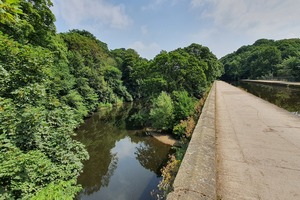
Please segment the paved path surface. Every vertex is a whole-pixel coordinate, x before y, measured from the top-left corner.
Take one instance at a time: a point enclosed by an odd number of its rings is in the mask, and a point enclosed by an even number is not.
[[[224,82],[218,81],[216,85],[216,122],[217,128],[217,194],[222,199],[239,200],[243,199],[290,200],[300,200],[300,117],[295,116],[284,110]]]

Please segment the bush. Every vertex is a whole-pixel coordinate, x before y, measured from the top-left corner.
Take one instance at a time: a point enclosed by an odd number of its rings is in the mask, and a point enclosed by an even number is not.
[[[188,119],[186,120],[181,120],[180,123],[175,126],[174,125],[173,132],[174,134],[180,137],[184,137],[189,138],[191,137],[196,124],[196,123],[193,117],[188,117]]]
[[[172,185],[175,179],[177,173],[180,166],[181,161],[177,159],[176,158],[174,155],[171,155],[169,160],[166,166],[161,169],[163,179],[162,180],[159,184],[158,186],[161,191],[162,189],[165,193],[164,195],[166,196],[172,189]]]
[[[187,125],[186,121],[181,121],[180,123],[175,126],[174,125],[173,132],[174,134],[180,137],[181,137],[186,133],[186,129]]]
[[[58,200],[62,199],[67,200],[73,200],[75,196],[75,194],[79,192],[81,188],[80,186],[76,186],[76,181],[72,180],[74,181],[66,181],[52,182],[48,185],[37,193],[31,200]]]
[[[188,93],[184,90],[185,91],[175,91],[172,93],[172,97],[174,104],[175,117],[174,117],[176,121],[183,120],[187,119],[187,117],[193,114],[196,100],[194,98],[190,97]]]
[[[150,111],[150,119],[153,127],[159,129],[166,130],[171,129],[173,128],[174,112],[174,108],[172,100],[170,96],[166,92],[162,92],[158,97],[158,98],[153,101],[152,107]]]

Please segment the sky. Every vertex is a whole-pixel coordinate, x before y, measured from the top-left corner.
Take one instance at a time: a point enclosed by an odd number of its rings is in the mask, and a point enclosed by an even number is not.
[[[289,38],[300,38],[300,0],[52,0],[54,6],[51,8],[56,17],[56,26],[58,32],[65,32],[74,29],[86,30],[90,32],[103,42],[107,43],[109,49],[124,48],[134,48],[143,58],[152,59],[162,50],[171,51],[181,47],[186,47],[193,43],[197,43],[208,47],[219,58],[235,51],[241,46],[253,44],[257,39],[266,38],[275,40]]]

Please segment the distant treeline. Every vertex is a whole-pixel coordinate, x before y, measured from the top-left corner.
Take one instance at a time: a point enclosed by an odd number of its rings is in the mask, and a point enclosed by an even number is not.
[[[103,104],[115,104],[140,98],[153,99],[151,111],[148,116],[152,126],[158,129],[164,129],[174,131],[177,135],[184,134],[185,124],[179,124],[191,114],[195,104],[195,99],[200,98],[214,80],[223,74],[223,66],[207,47],[195,44],[169,52],[162,51],[152,60],[143,59],[134,49],[121,49],[109,50],[107,45],[85,30],[72,30],[66,33],[56,34],[55,18],[50,9],[52,5],[50,0],[5,0],[0,2],[0,177],[0,199],[73,199],[75,195],[80,189],[76,182],[77,177],[83,168],[82,161],[88,159],[88,154],[83,145],[72,138],[75,129],[83,120],[87,116]]]
[[[261,39],[256,41],[253,45],[243,46],[236,51],[223,57],[219,60],[223,63],[225,69],[225,73],[221,79],[228,80],[251,79],[279,79],[295,81],[300,81],[300,39],[285,39],[276,41],[272,40],[265,39]]]

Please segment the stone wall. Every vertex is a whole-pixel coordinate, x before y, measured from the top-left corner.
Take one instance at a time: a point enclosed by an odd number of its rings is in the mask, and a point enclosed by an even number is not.
[[[190,200],[213,199],[217,199],[216,190],[216,140],[215,117],[215,90],[216,84],[214,83],[211,89],[203,108],[202,113],[196,126],[191,140],[173,185],[175,190],[168,195],[167,200]]]

